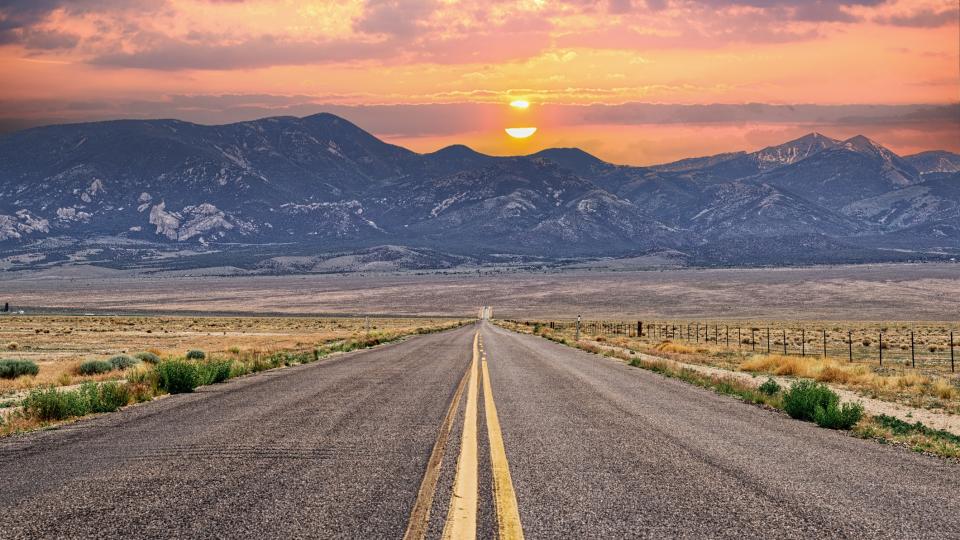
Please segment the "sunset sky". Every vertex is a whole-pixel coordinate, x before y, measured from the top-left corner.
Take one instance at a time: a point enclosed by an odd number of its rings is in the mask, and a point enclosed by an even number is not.
[[[420,151],[432,151],[457,142],[491,154],[529,153],[550,146],[577,146],[615,163],[647,164],[732,150],[752,150],[815,130],[838,139],[862,133],[902,153],[938,148],[960,151],[960,23],[956,0],[665,0],[377,1],[301,2],[285,0],[0,0],[0,132],[51,123],[121,118],[176,118],[203,123],[222,123],[276,115],[302,116],[322,111],[338,113],[386,140]],[[504,127],[538,127],[529,139],[511,139]],[[526,111],[508,106],[516,98],[531,102]]]

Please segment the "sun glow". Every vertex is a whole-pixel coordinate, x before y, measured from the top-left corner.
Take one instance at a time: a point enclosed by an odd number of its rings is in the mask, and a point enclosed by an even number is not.
[[[515,100],[510,103],[510,106],[519,109],[527,109],[530,105],[528,101],[524,100]]]
[[[516,127],[512,128],[505,128],[506,133],[512,137],[520,139],[526,138],[531,136],[537,131],[537,127]]]

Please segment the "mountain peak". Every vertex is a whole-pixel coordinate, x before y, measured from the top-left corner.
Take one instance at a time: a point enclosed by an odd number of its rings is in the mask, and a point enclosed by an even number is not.
[[[876,153],[883,149],[883,146],[863,135],[857,135],[842,142],[845,147],[855,150],[855,151]]]
[[[833,147],[842,143],[840,141],[824,135],[818,132],[811,132],[801,137],[781,144],[774,147],[792,147],[813,146],[823,148]]]
[[[765,170],[795,163],[827,149],[839,146],[841,142],[816,132],[812,132],[797,139],[792,140],[782,144],[765,148],[753,154],[759,163],[761,170]]]
[[[564,168],[569,169],[579,174],[583,174],[594,170],[598,168],[610,167],[610,164],[578,148],[572,147],[562,147],[558,148],[550,148],[528,155],[529,158],[540,158],[552,161]]]
[[[465,159],[468,158],[485,158],[490,156],[481,153],[463,144],[453,144],[426,155],[441,158]]]

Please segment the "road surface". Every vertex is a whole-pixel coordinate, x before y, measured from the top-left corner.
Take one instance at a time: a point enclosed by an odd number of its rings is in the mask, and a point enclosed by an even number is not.
[[[617,538],[623,537],[804,538],[823,537],[960,538],[960,465],[830,431],[642,370],[533,337],[514,334],[486,322],[306,365],[263,373],[46,431],[0,439],[0,538],[96,537],[101,538],[403,538]]]

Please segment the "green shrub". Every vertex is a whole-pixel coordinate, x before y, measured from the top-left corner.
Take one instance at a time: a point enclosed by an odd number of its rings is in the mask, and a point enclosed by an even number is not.
[[[201,350],[191,350],[186,353],[186,358],[192,360],[204,360],[206,357],[206,353]]]
[[[23,401],[23,409],[28,416],[44,421],[61,420],[76,416],[83,416],[89,412],[88,404],[83,394],[78,391],[59,391],[54,388],[32,390]]]
[[[142,352],[135,354],[135,358],[151,364],[156,364],[160,362],[160,357],[152,352]]]
[[[78,392],[82,396],[86,403],[88,411],[95,413],[112,412],[127,404],[130,400],[130,392],[126,385],[116,382],[110,382],[99,384],[92,382],[87,382],[82,384]]]
[[[218,384],[225,381],[230,378],[232,361],[227,360],[225,361],[211,361],[197,366],[200,385]]]
[[[898,418],[882,414],[873,418],[881,426],[891,431],[894,435],[908,437],[917,434],[933,438],[947,441],[955,445],[960,445],[960,436],[954,434],[947,431],[934,429],[929,427],[918,421],[912,424],[904,421]]]
[[[784,410],[793,418],[808,421],[813,421],[817,406],[827,411],[831,406],[835,407],[839,406],[839,397],[825,385],[811,381],[799,381],[792,384],[784,396]]]
[[[118,356],[111,357],[109,361],[113,368],[119,370],[124,370],[128,368],[132,367],[137,364],[137,360],[128,356],[124,355],[118,355]]]
[[[849,430],[861,420],[864,411],[862,406],[858,403],[845,403],[838,407],[835,403],[831,403],[826,409],[818,405],[815,409],[814,414],[814,421],[820,426],[825,428]]]
[[[793,384],[783,397],[784,409],[793,418],[814,422],[823,427],[834,429],[849,429],[863,417],[863,407],[859,404],[846,403],[841,406],[839,396],[825,385],[811,381],[800,381]]]
[[[110,361],[96,360],[91,360],[81,363],[77,370],[78,375],[94,375],[108,372],[114,369],[113,365]]]
[[[157,364],[156,368],[159,378],[159,387],[165,391],[172,394],[192,392],[200,383],[200,374],[197,366],[188,362],[176,360],[169,360]]]
[[[768,378],[765,382],[758,387],[759,391],[764,394],[770,396],[776,395],[782,389],[780,385],[772,378]]]
[[[0,378],[13,379],[23,375],[37,375],[39,371],[39,367],[34,362],[27,360],[22,360],[8,359],[6,360],[0,360]]]

